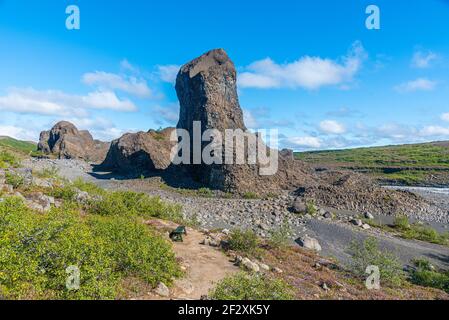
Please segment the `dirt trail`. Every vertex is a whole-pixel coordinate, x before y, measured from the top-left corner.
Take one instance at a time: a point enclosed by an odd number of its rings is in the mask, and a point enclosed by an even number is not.
[[[180,300],[197,300],[208,293],[211,289],[215,287],[215,284],[227,276],[238,272],[239,268],[233,265],[229,258],[219,250],[212,247],[200,244],[205,237],[202,233],[191,228],[187,228],[188,235],[183,237],[185,242],[173,242],[173,249],[176,256],[180,261],[181,265],[185,270],[185,276],[175,281],[174,285],[170,290],[170,295],[169,299]],[[177,225],[170,222],[156,220],[152,220],[147,223],[159,229],[175,229]],[[160,297],[155,294],[150,294],[140,298],[149,300],[168,299]]]

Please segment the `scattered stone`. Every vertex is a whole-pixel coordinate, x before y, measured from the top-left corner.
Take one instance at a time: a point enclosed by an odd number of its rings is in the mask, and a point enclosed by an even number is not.
[[[253,262],[249,259],[247,258],[243,258],[240,264],[244,267],[250,271],[255,272],[259,272],[260,270],[259,265],[257,263]]]
[[[52,188],[53,186],[53,182],[49,179],[43,179],[34,177],[33,180],[33,185],[38,186],[36,187],[48,188]]]
[[[283,273],[283,270],[277,267],[273,267],[275,268],[272,268],[272,271],[276,273],[281,274]]]
[[[161,281],[155,289],[154,292],[160,296],[163,297],[168,297],[170,296],[170,292],[169,288],[163,283]]]
[[[307,206],[304,201],[300,198],[299,197],[295,199],[292,206],[293,212],[299,214],[303,214],[307,213]]]
[[[366,219],[373,220],[374,218],[374,216],[369,212],[365,212],[365,214],[364,215]]]
[[[371,229],[370,225],[366,224],[363,224],[362,227],[364,230],[368,230]]]
[[[325,291],[329,291],[330,289],[326,283],[324,281],[321,285],[321,288]]]
[[[318,241],[317,239],[307,236],[305,236],[298,239],[298,244],[302,247],[306,249],[307,249],[319,252],[322,250],[321,246]]]
[[[270,267],[267,265],[263,263],[259,263],[260,268],[265,271],[270,271]]]
[[[363,223],[362,220],[358,219],[354,219],[350,221],[353,225],[360,227],[362,227]]]

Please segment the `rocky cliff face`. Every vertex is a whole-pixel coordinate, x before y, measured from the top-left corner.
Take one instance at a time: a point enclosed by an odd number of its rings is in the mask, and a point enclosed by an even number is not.
[[[170,135],[176,128],[168,128],[161,131],[150,130],[149,132],[129,133],[112,142],[110,149],[102,166],[106,169],[134,174],[144,173],[149,171],[162,170],[167,169],[171,163],[171,150],[174,145],[170,140]]]
[[[201,134],[208,129],[215,129],[219,131],[224,139],[226,129],[240,129],[246,132],[246,127],[244,123],[242,110],[240,106],[237,91],[237,73],[234,65],[224,50],[218,49],[208,52],[183,66],[178,75],[176,83],[176,89],[180,104],[180,117],[177,128],[187,130],[192,140],[194,136],[193,121],[201,122]],[[260,171],[261,166],[259,162],[255,164],[237,164],[189,165],[189,170],[195,179],[212,188],[244,192],[264,190],[266,192],[282,188],[287,188],[310,179],[310,169],[304,164],[294,161],[289,151],[279,152],[279,169],[276,174],[268,176],[261,176]],[[249,151],[247,142],[243,150],[244,158],[247,159]],[[269,150],[268,153],[278,153],[278,150]],[[205,142],[202,146],[202,151],[209,142]],[[247,132],[247,136],[255,137],[256,136]],[[234,163],[236,163],[236,155],[234,150]]]
[[[71,122],[61,121],[54,126],[50,131],[45,131],[41,132],[38,146],[38,150],[46,154],[52,154],[62,159],[81,159],[93,162],[99,162],[103,161],[109,148],[109,143],[94,140],[90,133],[87,131],[80,131]]]

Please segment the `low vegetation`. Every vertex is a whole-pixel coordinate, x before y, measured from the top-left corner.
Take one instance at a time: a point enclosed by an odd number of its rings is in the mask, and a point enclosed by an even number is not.
[[[294,297],[293,290],[286,282],[281,279],[274,279],[264,275],[252,274],[250,275],[242,272],[232,276],[228,277],[224,279],[217,285],[215,289],[210,292],[210,298],[217,300],[292,300]]]
[[[440,233],[436,230],[429,226],[424,225],[420,223],[410,223],[409,218],[403,215],[398,215],[395,219],[392,225],[384,225],[375,221],[365,219],[364,221],[373,227],[376,227],[397,235],[405,239],[411,239],[418,240],[441,245],[449,246],[449,233]]]
[[[415,284],[425,287],[430,287],[439,289],[449,293],[449,271],[438,271],[426,260],[419,259],[414,261],[415,269],[411,273],[410,277],[410,281]]]
[[[36,151],[37,147],[37,146],[34,142],[21,141],[8,137],[0,137],[0,148],[11,149],[15,150],[24,154],[30,154],[30,152]]]
[[[287,247],[290,243],[290,238],[292,234],[292,229],[288,223],[284,221],[281,226],[277,229],[273,231],[270,232],[270,236],[268,242],[269,245],[273,248],[283,248]]]
[[[356,241],[351,243],[348,249],[348,252],[352,257],[351,271],[357,276],[361,278],[366,278],[366,270],[368,266],[375,266],[379,267],[381,280],[385,284],[393,286],[399,286],[405,282],[405,275],[401,263],[393,253],[380,250],[379,245],[376,239],[371,237],[360,243]]]
[[[234,229],[229,236],[229,245],[230,249],[236,251],[249,254],[251,255],[257,253],[259,242],[257,235],[252,230],[248,230]]]
[[[325,166],[330,165],[345,168],[368,171],[374,177],[380,180],[405,185],[410,185],[425,184],[430,176],[434,176],[441,171],[447,173],[449,170],[449,151],[447,145],[436,143],[421,144],[365,148],[341,150],[297,153],[295,154],[297,158],[318,166]]]
[[[19,198],[11,197],[0,203],[0,245],[2,249],[0,255],[0,296],[9,299],[114,299],[119,292],[120,283],[128,277],[136,277],[154,287],[159,281],[170,284],[172,278],[180,275],[176,260],[169,243],[153,232],[134,217],[125,214],[104,216],[98,215],[83,216],[75,205],[68,203],[59,209],[54,208],[47,214],[36,214],[30,211]],[[69,290],[65,287],[68,276],[66,269],[73,266],[80,270],[80,289]]]

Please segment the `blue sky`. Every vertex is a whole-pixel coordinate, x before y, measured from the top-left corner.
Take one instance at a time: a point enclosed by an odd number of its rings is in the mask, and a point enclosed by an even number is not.
[[[37,141],[39,132],[50,127],[58,120],[70,120],[83,129],[89,129],[97,139],[112,140],[127,132],[176,125],[179,106],[172,82],[179,66],[213,48],[224,48],[237,66],[239,74],[239,95],[248,126],[255,129],[279,128],[281,146],[302,150],[328,149],[417,142],[449,139],[449,1],[442,0],[302,1],[297,0],[259,1],[199,1],[166,1],[46,0],[40,1],[0,0],[0,134]],[[366,7],[374,3],[380,8],[381,30],[369,30],[365,27]],[[81,30],[67,30],[65,8],[73,4],[81,9]]]

